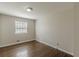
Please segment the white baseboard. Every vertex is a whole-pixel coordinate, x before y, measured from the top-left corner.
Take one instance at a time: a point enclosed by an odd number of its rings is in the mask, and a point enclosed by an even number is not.
[[[58,48],[56,46],[52,46],[52,45],[45,42],[44,41],[36,40],[37,41],[41,43],[43,43],[51,47],[56,48]]]
[[[67,53],[73,56],[74,56],[74,53],[70,52],[67,51],[60,48],[56,48],[59,50]]]
[[[70,52],[67,51],[57,47],[58,46],[54,46],[45,42],[38,40],[37,41],[45,44],[51,47],[55,48],[59,50],[67,53],[73,56],[74,56],[74,53]]]
[[[31,39],[33,40],[28,40],[24,41],[16,42],[5,44],[0,46],[0,48],[10,46],[23,43],[25,42],[34,41],[36,39]]]

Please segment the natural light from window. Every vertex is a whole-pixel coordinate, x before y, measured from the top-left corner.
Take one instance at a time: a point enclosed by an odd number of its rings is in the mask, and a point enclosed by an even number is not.
[[[27,22],[25,21],[17,21],[16,19],[15,24],[15,33],[27,33]]]

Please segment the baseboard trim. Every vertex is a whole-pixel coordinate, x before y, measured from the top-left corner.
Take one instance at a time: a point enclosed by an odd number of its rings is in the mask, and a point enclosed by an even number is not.
[[[52,46],[52,45],[42,41],[38,40],[35,40],[41,43],[45,44],[49,46],[57,49],[64,52],[69,54],[73,56],[74,56],[74,54],[65,50],[62,49],[57,47],[58,46]]]
[[[36,40],[35,39],[24,41],[12,43],[0,46],[0,48],[1,48],[14,45],[23,43],[28,42]]]
[[[35,40],[39,42],[47,45],[54,48],[58,48],[55,46],[53,46],[43,41],[37,40]]]
[[[60,48],[56,48],[59,50],[69,54],[73,56],[74,56],[74,53],[69,52]]]

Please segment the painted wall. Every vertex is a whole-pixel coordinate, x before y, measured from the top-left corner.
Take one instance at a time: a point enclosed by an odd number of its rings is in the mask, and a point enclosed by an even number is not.
[[[0,45],[1,45],[1,19],[0,19]],[[1,18],[1,17],[0,17]]]
[[[2,38],[0,40],[1,45],[0,46],[1,47],[9,45],[17,44],[18,43],[30,41],[35,39],[35,21],[34,20],[30,20],[16,17],[5,15],[0,15],[0,19],[1,25],[0,27],[1,29],[0,33],[1,31],[1,36]],[[27,32],[29,33],[16,34],[15,33],[15,20],[21,20],[25,21],[23,20],[27,21],[28,25],[27,24],[28,28],[27,26]],[[18,40],[20,40],[20,42],[15,42]]]
[[[75,35],[74,42],[74,55],[78,57],[79,57],[79,3],[75,3],[74,9],[75,11],[74,15],[75,13],[74,23],[75,21],[74,31]]]
[[[37,40],[42,42],[50,46],[55,47],[59,49],[64,51],[73,55],[73,47],[74,33],[74,20],[73,16],[74,18],[73,12],[74,14],[74,10],[75,9],[71,8],[66,10],[59,12],[61,11],[51,14],[53,15],[49,15],[39,19],[36,23],[36,34]]]

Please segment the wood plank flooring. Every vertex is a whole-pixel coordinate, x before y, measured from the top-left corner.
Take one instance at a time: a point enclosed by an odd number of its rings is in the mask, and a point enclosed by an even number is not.
[[[36,41],[30,41],[32,42],[28,42],[20,44],[15,45],[2,48],[0,48],[0,57],[72,57],[72,56],[68,54],[58,50],[54,48],[52,48],[46,45]]]

